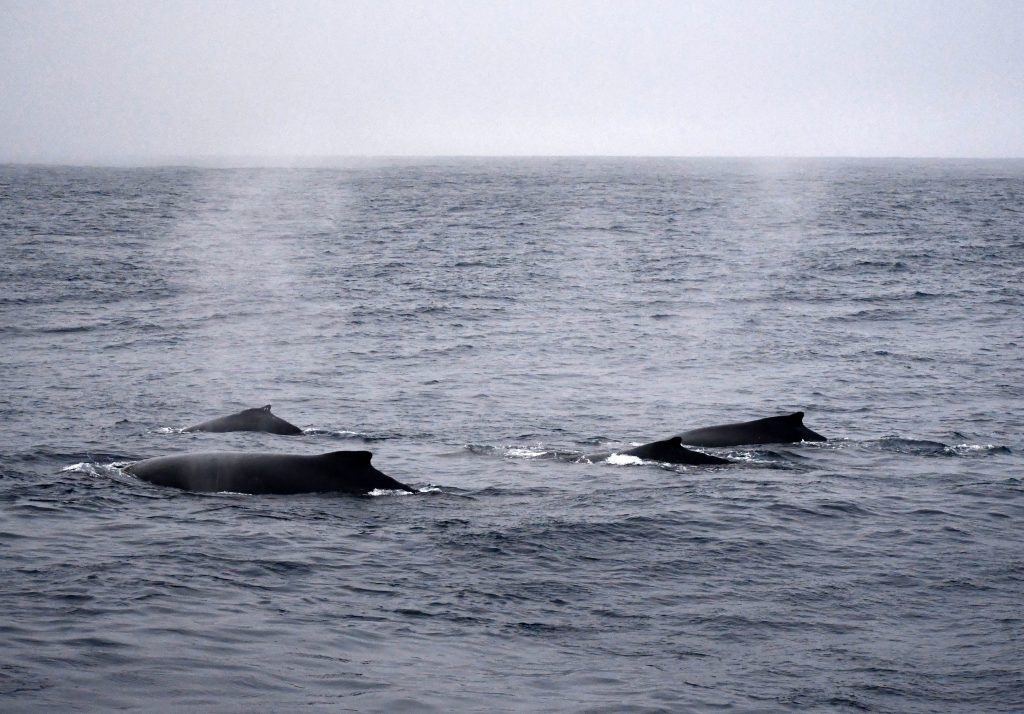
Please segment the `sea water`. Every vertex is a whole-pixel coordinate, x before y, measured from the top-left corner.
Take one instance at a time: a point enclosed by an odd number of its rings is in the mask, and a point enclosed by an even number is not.
[[[1024,708],[1024,361],[1024,163],[1017,161],[552,159],[367,160],[298,168],[0,166],[0,711],[636,712],[725,711],[1019,711]],[[118,468],[132,459],[222,449],[300,453],[369,448],[376,468],[420,490],[415,494],[262,496],[187,493],[138,481]],[[589,464],[579,456],[669,437],[686,429],[797,411],[829,442],[709,449],[736,462],[726,466],[673,466],[620,458]],[[305,430],[301,436],[181,433],[191,424],[264,403]]]

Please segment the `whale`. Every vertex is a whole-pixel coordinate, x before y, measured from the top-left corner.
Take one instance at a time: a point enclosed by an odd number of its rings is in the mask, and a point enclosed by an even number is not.
[[[302,433],[301,429],[271,413],[271,404],[262,407],[245,409],[239,412],[207,421],[185,428],[183,432],[226,432],[245,431],[260,432],[284,435],[293,435]]]
[[[325,492],[338,492],[350,494],[366,494],[376,489],[415,492],[412,488],[382,473],[371,465],[372,452],[367,451],[336,451],[314,455],[244,452],[200,452],[151,458],[128,464],[123,471],[152,484],[199,492],[232,492],[250,494],[291,494]]]
[[[626,450],[600,454],[589,455],[583,458],[592,462],[605,460],[613,454],[634,456],[643,460],[656,461],[673,464],[698,465],[728,464],[733,462],[723,458],[686,448],[682,445],[680,437],[676,436],[663,440],[649,443]]]
[[[769,417],[750,421],[705,427],[684,432],[679,435],[681,443],[693,446],[712,447],[723,447],[756,444],[789,443],[804,441],[827,441],[826,437],[815,432],[803,425],[804,412],[800,411],[791,414]]]

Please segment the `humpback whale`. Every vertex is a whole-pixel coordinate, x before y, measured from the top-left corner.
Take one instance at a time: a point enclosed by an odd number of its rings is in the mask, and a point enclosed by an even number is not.
[[[692,465],[713,464],[727,464],[733,462],[716,456],[682,447],[680,437],[676,436],[665,440],[648,443],[628,450],[592,455],[584,457],[590,461],[599,461],[607,459],[612,453],[634,456],[644,460],[657,461],[674,464],[688,464]]]
[[[365,494],[376,489],[415,491],[371,466],[372,453],[368,451],[336,451],[317,455],[232,452],[204,452],[151,458],[129,464],[124,470],[138,478],[157,485],[174,487],[190,491],[211,492],[226,491],[253,494],[292,494],[314,492],[337,492]]]
[[[230,415],[210,420],[184,429],[185,432],[223,432],[246,431],[262,432],[283,435],[293,435],[302,433],[301,429],[276,416],[271,413],[271,405],[266,405],[262,407],[246,409]]]
[[[827,441],[827,438],[811,430],[803,425],[804,411],[744,422],[713,426],[686,431],[678,436],[683,444],[707,447],[723,447],[753,444],[788,443],[803,441]]]

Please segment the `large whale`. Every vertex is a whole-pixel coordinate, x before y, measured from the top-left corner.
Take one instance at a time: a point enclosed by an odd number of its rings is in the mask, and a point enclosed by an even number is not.
[[[214,419],[185,428],[184,432],[223,432],[246,431],[262,432],[283,435],[293,435],[302,433],[301,429],[295,426],[271,413],[271,405],[266,405],[262,407],[246,409],[230,415]]]
[[[314,492],[337,492],[364,494],[377,489],[415,491],[371,466],[372,453],[368,451],[336,451],[317,455],[232,452],[204,452],[151,458],[129,464],[124,470],[140,479],[158,485],[203,492],[232,492],[252,494],[290,494]]]
[[[727,464],[732,462],[728,460],[709,454],[685,448],[681,443],[680,437],[676,436],[668,439],[649,443],[627,450],[601,454],[590,455],[584,458],[592,462],[605,460],[613,454],[634,456],[644,460],[657,461],[674,464],[702,465],[711,464]]]
[[[827,441],[827,438],[811,430],[803,425],[803,411],[790,414],[737,423],[713,426],[691,430],[678,435],[683,444],[706,447],[722,447],[755,444],[788,443],[803,441]]]

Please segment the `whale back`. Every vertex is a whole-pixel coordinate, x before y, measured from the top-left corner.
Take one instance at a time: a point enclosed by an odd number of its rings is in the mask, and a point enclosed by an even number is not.
[[[679,435],[668,439],[649,443],[633,448],[621,453],[644,459],[676,464],[723,464],[730,463],[728,460],[683,447]]]
[[[371,466],[372,453],[367,451],[339,451],[318,455],[229,452],[204,452],[152,458],[130,464],[125,470],[141,479],[155,484],[202,492],[232,492],[258,494],[290,494],[314,492],[340,492],[362,494],[378,489],[414,491]]]
[[[804,412],[800,411],[789,414],[736,423],[712,426],[691,430],[680,434],[681,442],[688,445],[718,447],[746,445],[751,444],[792,443],[802,441],[826,441],[828,439],[803,425]]]
[[[368,492],[374,490],[402,490],[410,492],[415,490],[380,472],[371,464],[372,452],[364,450],[343,451],[325,453],[318,458],[327,462],[337,478],[342,479],[349,487],[354,487],[360,492]]]
[[[271,404],[260,407],[245,409],[237,413],[214,419],[186,428],[185,432],[211,432],[220,433],[240,431],[247,431],[269,433],[284,435],[294,435],[302,433],[301,429],[271,413]]]

